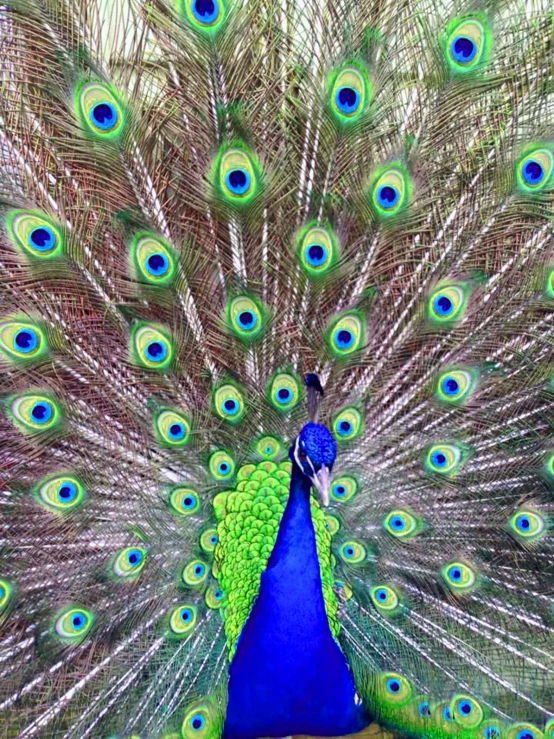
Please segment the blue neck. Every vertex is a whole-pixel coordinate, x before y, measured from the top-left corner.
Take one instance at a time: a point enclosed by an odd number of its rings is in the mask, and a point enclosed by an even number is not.
[[[229,671],[229,698],[224,733],[225,739],[253,739],[257,737],[282,737],[290,735],[339,736],[359,731],[369,723],[354,701],[355,688],[352,676],[343,653],[331,634],[324,604],[320,570],[310,506],[310,482],[293,463],[289,498],[280,526],[276,542],[265,571],[262,575],[259,594],[239,639],[237,650]]]

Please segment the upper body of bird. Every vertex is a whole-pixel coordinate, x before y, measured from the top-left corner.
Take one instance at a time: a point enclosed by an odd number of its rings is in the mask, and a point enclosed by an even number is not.
[[[389,733],[412,739],[554,739],[553,515],[554,123],[552,10],[544,0],[467,3],[423,0],[4,0],[0,5],[0,720],[5,737],[68,739],[220,739]]]

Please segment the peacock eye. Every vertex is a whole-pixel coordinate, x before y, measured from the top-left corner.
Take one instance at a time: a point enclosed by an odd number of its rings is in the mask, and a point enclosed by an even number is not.
[[[11,238],[15,244],[30,256],[43,259],[53,258],[61,254],[63,246],[63,241],[60,228],[42,214],[17,210],[8,214],[7,227]]]
[[[452,21],[447,30],[446,57],[452,72],[456,74],[462,74],[474,71],[477,67],[485,61],[490,47],[490,31],[485,18],[473,17],[466,17]]]
[[[344,562],[351,564],[360,564],[366,559],[366,549],[361,543],[353,541],[345,541],[339,549],[339,555]]]
[[[35,360],[43,354],[47,348],[46,339],[42,330],[37,326],[28,322],[12,321],[7,321],[0,324],[0,348],[11,360]]]
[[[238,423],[243,417],[245,410],[244,398],[242,393],[236,385],[230,384],[225,384],[218,388],[213,395],[213,404],[216,412],[219,417],[231,423]]]
[[[371,92],[369,78],[365,70],[361,67],[349,65],[335,72],[331,79],[331,109],[337,122],[341,124],[349,124],[359,119],[366,109]]]
[[[338,242],[334,233],[330,228],[317,226],[308,226],[301,231],[297,239],[300,262],[308,277],[316,279],[326,274],[336,261],[338,254]]]
[[[284,413],[289,411],[296,406],[300,399],[300,384],[297,377],[291,373],[277,373],[271,380],[268,386],[267,393],[272,406],[278,411]]]
[[[220,587],[216,583],[207,589],[205,596],[205,602],[207,606],[211,609],[216,610],[222,607],[223,603],[223,592]]]
[[[153,235],[140,235],[134,239],[131,245],[131,252],[139,278],[151,284],[167,284],[174,277],[175,271],[175,261],[169,245],[160,238]]]
[[[554,151],[546,148],[540,148],[527,153],[520,161],[516,169],[517,182],[520,189],[527,192],[539,192],[552,186],[554,169]]]
[[[430,321],[438,326],[449,326],[454,322],[462,318],[467,302],[467,290],[465,285],[460,284],[441,287],[433,292],[430,296],[428,306],[428,316]]]
[[[61,612],[58,616],[55,623],[55,630],[58,636],[63,640],[69,642],[75,642],[80,640],[87,634],[91,627],[93,622],[93,614],[89,611],[82,608],[71,608]]]
[[[219,450],[211,454],[209,461],[209,470],[213,477],[218,481],[222,481],[227,480],[233,476],[235,471],[235,462],[228,452],[223,450]]]
[[[131,352],[137,364],[148,369],[159,370],[164,370],[171,364],[173,357],[173,346],[168,334],[160,328],[144,324],[142,324],[134,328],[131,337]]]
[[[115,558],[113,565],[113,572],[119,577],[133,579],[139,575],[145,565],[146,559],[146,549],[137,547],[129,547],[120,551]]]
[[[165,446],[170,447],[182,447],[186,445],[190,439],[190,424],[187,418],[178,412],[168,409],[160,411],[155,419],[154,424],[155,431],[159,442]]]
[[[10,405],[11,415],[14,422],[19,426],[22,431],[29,432],[41,432],[52,428],[60,422],[61,415],[60,410],[56,402],[51,398],[40,395],[23,395],[12,398]]]
[[[226,310],[228,327],[238,338],[244,341],[251,341],[259,337],[264,329],[265,319],[265,312],[260,302],[244,295],[233,298],[229,302]]]
[[[0,614],[2,614],[6,609],[12,596],[12,587],[10,583],[4,579],[0,579]]]
[[[426,454],[425,465],[427,471],[443,475],[453,475],[461,466],[463,462],[462,448],[452,444],[439,444],[430,448]]]
[[[181,637],[190,632],[196,624],[197,620],[197,611],[195,607],[191,605],[179,605],[171,611],[169,621],[171,630],[175,636]]]
[[[346,475],[335,480],[333,483],[330,494],[332,499],[341,502],[345,502],[351,499],[356,494],[357,488],[357,481],[352,477]]]
[[[216,736],[219,728],[218,724],[218,720],[215,716],[210,704],[208,701],[198,701],[190,707],[185,716],[182,726],[180,735],[185,739],[210,739],[210,737]]]
[[[79,107],[84,127],[90,132],[100,138],[112,138],[120,134],[123,128],[124,122],[123,112],[113,92],[105,85],[97,83],[88,83],[81,87],[78,95]]]
[[[329,334],[329,343],[331,351],[338,357],[344,357],[354,352],[363,346],[365,327],[365,323],[362,314],[354,312],[350,312],[342,315],[332,325]]]
[[[208,566],[201,560],[197,559],[188,563],[184,568],[182,574],[183,583],[191,587],[195,587],[201,585],[206,580],[208,573]]]
[[[193,490],[188,488],[178,487],[173,489],[170,495],[170,503],[172,510],[181,515],[191,515],[198,512],[200,508],[200,496]]]
[[[521,509],[512,516],[510,522],[511,532],[521,539],[528,541],[532,541],[541,538],[546,532],[546,520],[542,515],[535,511],[527,509]]]
[[[455,695],[450,704],[450,710],[453,720],[458,724],[466,728],[471,729],[480,725],[483,720],[483,710],[478,702],[469,696],[465,695]]]
[[[395,215],[405,207],[408,201],[410,191],[408,174],[405,169],[399,165],[395,165],[382,170],[378,176],[372,188],[372,202],[377,215],[382,218],[389,218]]]
[[[267,459],[274,459],[282,452],[282,445],[279,439],[269,436],[261,438],[257,443],[256,450],[259,455]]]
[[[411,684],[407,679],[398,673],[390,672],[383,672],[376,676],[376,686],[377,692],[380,698],[387,703],[399,706],[405,704],[411,699],[413,691]]]
[[[442,571],[443,578],[452,591],[464,593],[470,591],[477,583],[477,573],[472,567],[462,562],[456,561],[445,566]]]
[[[260,187],[259,183],[258,166],[252,154],[244,148],[231,148],[221,152],[216,159],[214,182],[217,192],[227,203],[237,206],[243,206],[247,204],[254,198]]]
[[[339,441],[349,441],[354,439],[359,436],[363,429],[363,420],[360,412],[354,407],[345,407],[335,417],[333,421],[332,427],[335,438]]]
[[[471,396],[477,384],[477,374],[471,370],[453,370],[444,373],[439,376],[437,384],[437,396],[439,400],[449,403],[463,403]]]
[[[385,585],[379,585],[372,588],[370,592],[371,597],[374,604],[377,609],[382,612],[390,613],[396,610],[399,605],[399,596],[393,588]]]
[[[200,539],[200,546],[203,551],[207,553],[212,553],[215,549],[218,543],[219,539],[216,529],[208,529],[201,534]]]
[[[383,521],[383,525],[386,531],[397,539],[404,541],[411,539],[420,529],[420,523],[418,519],[408,511],[401,509],[397,509],[390,512]]]
[[[220,28],[224,20],[227,9],[225,0],[179,0],[183,13],[193,28],[201,32],[208,33],[214,33]]]
[[[84,495],[84,487],[75,477],[65,475],[56,477],[43,482],[38,489],[38,497],[40,502],[49,510],[63,513],[76,507],[82,502]]]

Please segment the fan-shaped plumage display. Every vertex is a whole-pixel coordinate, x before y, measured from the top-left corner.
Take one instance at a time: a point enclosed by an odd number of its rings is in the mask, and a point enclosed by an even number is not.
[[[552,739],[554,735],[554,154],[553,17],[547,3],[433,0],[7,0],[0,5],[0,362],[1,366],[0,709],[2,736],[80,739],[247,739],[296,735],[484,739]]]

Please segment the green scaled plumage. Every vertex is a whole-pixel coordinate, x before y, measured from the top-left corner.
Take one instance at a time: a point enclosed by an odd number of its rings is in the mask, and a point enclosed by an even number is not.
[[[254,603],[288,500],[291,465],[286,453],[315,406],[305,374],[317,373],[325,392],[316,411],[338,443],[328,510],[310,503],[325,609],[332,636],[341,645],[372,723],[366,735],[413,739],[554,739],[554,350],[554,127],[552,11],[546,0],[466,3],[428,0],[288,0],[7,0],[0,5],[0,467],[3,471],[0,534],[0,706],[4,735],[11,737],[219,739],[225,722],[228,667]]]

